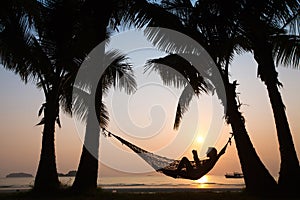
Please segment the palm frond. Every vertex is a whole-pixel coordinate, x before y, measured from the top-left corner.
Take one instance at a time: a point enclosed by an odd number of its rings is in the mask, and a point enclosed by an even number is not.
[[[273,55],[275,59],[276,65],[281,64],[285,66],[291,66],[291,67],[299,69],[300,67],[300,36],[298,35],[277,35],[272,38],[272,42],[274,46],[273,51]]]
[[[144,34],[147,38],[157,49],[168,53],[179,54],[201,54],[203,51],[203,47],[198,44],[199,41],[201,41],[202,35],[186,27],[181,26],[178,32],[175,32],[174,29],[169,29],[158,27],[151,27],[145,28],[144,33]],[[197,40],[192,39],[197,37]],[[189,37],[185,36],[188,35]]]
[[[60,117],[58,116],[57,115],[56,122],[60,129],[62,127],[61,124]]]
[[[209,75],[209,68],[204,66],[200,69],[203,71],[199,72],[192,64],[192,63],[181,56],[176,54],[171,54],[164,57],[156,59],[149,60],[147,61],[145,70],[148,71],[150,70],[158,72],[162,79],[164,83],[168,85],[172,85],[176,87],[185,87],[189,83],[192,87],[194,92],[198,95],[202,92],[206,93],[207,89],[211,88],[209,83],[205,80]],[[196,60],[192,60],[195,62],[197,61],[197,57]]]
[[[165,10],[170,12],[178,17],[183,24],[191,26],[194,21],[195,23],[195,20],[193,20],[193,16],[194,7],[191,1],[189,0],[163,0],[161,3],[161,5]]]
[[[38,112],[38,117],[42,116],[41,115],[44,111],[46,104],[47,103],[43,103]]]
[[[99,77],[100,81],[98,82],[97,89],[98,90],[100,89],[101,91],[96,91],[96,95],[101,94],[99,97],[101,99],[95,99],[97,106],[97,110],[100,110],[99,116],[99,120],[101,127],[105,127],[108,123],[109,119],[109,116],[105,106],[102,101],[102,93],[106,92],[112,87],[119,88],[130,94],[136,90],[136,84],[132,70],[131,65],[127,62],[128,58],[116,50],[111,50],[106,53],[103,60],[103,66],[108,66],[104,72],[101,78]],[[90,91],[93,86],[91,81],[90,83],[84,82],[77,82],[73,89],[72,110],[72,114],[77,118],[82,121],[86,121],[89,110],[92,105],[89,103],[92,102],[91,97]]]
[[[177,107],[175,119],[174,123],[174,127],[173,128],[177,130],[179,127],[182,120],[183,116],[188,110],[188,108],[192,99],[195,94],[191,86],[188,83],[184,89],[181,94]]]
[[[268,4],[266,7],[265,12],[262,13],[266,16],[270,16],[266,18],[269,21],[273,21],[274,23],[278,23],[284,24],[290,19],[297,13],[299,13],[299,7],[300,3],[299,0],[274,0],[272,1],[264,1],[268,3]]]
[[[300,8],[294,15],[287,19],[285,23],[281,28],[282,30],[286,30],[287,33],[294,35],[299,35],[300,33]]]
[[[174,125],[173,129],[178,129],[181,122],[184,114],[188,111],[188,108],[193,96],[198,96],[202,93],[206,93],[209,91],[213,92],[215,87],[212,85],[212,81],[209,81],[208,77],[212,76],[211,75],[209,70],[199,73],[192,64],[180,56],[176,54],[171,54],[164,57],[156,59],[148,60],[146,64],[145,71],[156,71],[160,75],[162,79],[164,84],[168,85],[172,85],[179,88],[184,88],[179,99],[178,105],[177,107]],[[208,78],[203,78],[202,74],[206,77]]]
[[[118,51],[116,50],[111,50],[106,53],[104,59],[104,66],[108,66],[103,74],[101,78],[102,90],[105,93],[112,86],[121,90],[124,90],[127,94],[131,94],[135,91],[137,86],[134,75],[133,73],[131,64],[128,61],[128,57],[127,57]]]
[[[9,70],[13,71],[20,76],[23,81],[27,82],[29,78],[34,77],[36,74],[32,68],[33,64],[33,58],[31,53],[34,42],[34,37],[31,31],[31,27],[28,22],[28,18],[24,16],[14,13],[10,13],[10,16],[7,16],[4,20],[2,17],[3,29],[0,33],[0,58],[1,64]]]
[[[146,0],[139,0],[137,1],[129,1],[129,6],[127,12],[124,16],[122,21],[125,26],[129,26],[129,27],[133,25],[137,28],[143,28],[147,26],[160,27],[168,28],[179,31],[183,31],[184,30],[182,26],[180,25],[181,23],[177,17],[172,13],[167,11],[162,7],[160,5],[153,2],[150,2]]]
[[[159,74],[164,84],[169,86],[173,86],[177,88],[181,88],[185,87],[188,83],[186,77],[176,70],[179,67],[180,63],[175,61],[176,60],[171,58],[174,57],[170,55],[162,58],[152,59],[147,61],[146,63],[144,72],[146,72],[150,73],[155,72]],[[186,65],[181,65],[182,69],[184,69]],[[188,63],[183,63],[186,64]]]
[[[77,71],[67,73],[62,80],[60,92],[61,94],[60,99],[60,103],[62,110],[63,111],[67,114],[71,116],[72,116],[72,105],[73,101],[72,97],[73,89],[73,85],[75,81],[75,78],[77,73],[74,73]]]
[[[89,105],[88,103],[90,100],[90,94],[80,88],[77,88],[75,85],[73,89],[72,106],[72,115],[81,121],[85,122],[87,118],[88,106]]]
[[[107,127],[107,126],[109,122],[109,114],[107,110],[106,105],[102,102],[101,101],[100,110],[100,121],[99,123],[101,128]]]
[[[72,115],[76,117],[79,120],[83,122],[86,122],[88,115],[89,109],[91,109],[92,111],[91,105],[89,102],[91,101],[91,97],[90,94],[82,90],[75,87],[73,89],[73,98],[72,111]],[[100,105],[100,113],[99,122],[101,127],[106,127],[109,121],[109,115],[106,107],[104,103],[101,100]]]
[[[35,125],[38,126],[45,124],[45,118],[42,118],[40,122]]]

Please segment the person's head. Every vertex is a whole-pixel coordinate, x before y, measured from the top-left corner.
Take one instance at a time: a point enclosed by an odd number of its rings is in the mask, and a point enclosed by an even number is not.
[[[206,154],[207,154],[207,157],[212,158],[217,156],[217,152],[216,148],[212,147],[209,147]]]

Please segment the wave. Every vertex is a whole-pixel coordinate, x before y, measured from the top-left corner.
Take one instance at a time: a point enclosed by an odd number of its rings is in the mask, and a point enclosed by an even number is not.
[[[115,183],[113,184],[98,184],[99,187],[116,187],[114,186],[118,187],[127,186],[125,187],[129,186],[127,187],[142,186],[146,186],[146,184],[138,184],[140,183],[133,184],[119,183]]]
[[[166,186],[175,187],[180,187],[182,186],[187,187],[191,185],[192,184],[178,184],[166,183],[162,183],[158,184],[152,183],[145,184],[141,183],[128,183],[130,184],[124,183],[113,183],[111,184],[98,184],[99,187],[168,187]]]
[[[12,185],[0,185],[0,188],[12,188],[14,186]]]
[[[242,183],[223,183],[211,182],[207,182],[199,183],[195,182],[195,183],[190,184],[193,185],[197,185],[201,184],[212,185],[217,185],[232,186],[242,186],[246,184]]]
[[[0,190],[3,189],[27,189],[32,188],[32,185],[0,185]]]

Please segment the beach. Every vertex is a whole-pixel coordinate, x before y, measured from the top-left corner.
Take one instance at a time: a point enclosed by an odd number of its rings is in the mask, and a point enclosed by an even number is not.
[[[117,200],[120,199],[124,200],[128,199],[132,200],[149,199],[203,199],[207,199],[211,200],[218,199],[232,199],[230,200],[239,199],[257,199],[251,197],[245,196],[242,189],[233,188],[229,189],[221,188],[181,188],[169,187],[160,188],[156,187],[150,188],[142,187],[144,188],[130,187],[120,187],[118,188],[108,188],[104,189],[100,188],[94,193],[90,194],[91,193],[80,195],[74,194],[69,192],[67,188],[56,194],[38,194],[32,193],[31,189],[19,189],[15,190],[11,189],[5,189],[0,191],[0,199],[15,200],[15,199],[22,200],[47,199],[57,199],[68,200],[79,199],[83,200],[106,199],[113,199]]]
[[[95,200],[102,199],[106,200],[110,199],[119,200],[146,200],[150,199],[167,200],[181,199],[190,200],[265,200],[263,199],[269,200],[274,199],[295,200],[300,198],[298,197],[294,197],[263,196],[255,196],[246,194],[243,190],[239,189],[176,189],[172,188],[152,189],[147,189],[121,189],[117,190],[105,189],[99,189],[95,192],[91,194],[80,194],[80,195],[68,192],[68,189],[62,191],[56,194],[37,194],[30,192],[32,191],[6,192],[7,193],[0,192],[0,199],[11,200],[33,200],[42,199],[73,200]]]

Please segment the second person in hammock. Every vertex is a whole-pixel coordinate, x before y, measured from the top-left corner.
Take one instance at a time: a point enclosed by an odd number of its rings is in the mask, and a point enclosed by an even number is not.
[[[194,163],[194,166],[191,161],[189,161],[187,157],[183,157],[180,161],[177,167],[178,168],[174,170],[168,169],[161,169],[162,172],[166,175],[170,176],[174,178],[185,178],[193,180],[196,180],[200,178],[209,172],[214,166],[218,160],[225,152],[227,145],[227,143],[223,148],[218,155],[216,148],[213,147],[209,147],[206,154],[207,154],[208,159],[200,160],[197,154],[197,151],[195,150],[192,151],[195,165]]]

